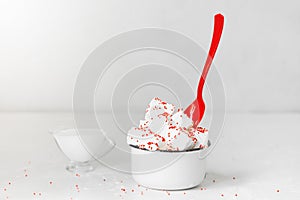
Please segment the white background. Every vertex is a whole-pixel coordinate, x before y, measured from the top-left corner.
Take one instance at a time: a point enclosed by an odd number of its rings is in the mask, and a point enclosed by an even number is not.
[[[2,158],[0,176],[0,199],[110,199],[167,199],[230,199],[300,199],[299,189],[300,185],[300,148],[299,144],[300,94],[300,37],[300,1],[294,0],[280,1],[272,0],[205,0],[90,0],[0,0],[0,157]],[[171,192],[171,197],[164,191],[148,190],[137,185],[128,174],[122,174],[100,165],[93,173],[78,177],[65,170],[67,159],[57,147],[48,129],[59,127],[73,127],[72,102],[73,87],[82,64],[91,52],[104,41],[121,32],[147,27],[165,28],[177,31],[195,40],[198,44],[207,49],[211,40],[213,17],[218,12],[224,13],[226,20],[225,29],[215,60],[216,65],[223,79],[226,92],[227,112],[223,132],[215,149],[208,157],[207,177],[200,186],[189,190]],[[120,164],[130,164],[130,155],[119,159]],[[126,194],[120,190],[124,187],[129,190]],[[75,187],[77,183],[81,189],[80,194]],[[113,127],[113,122],[108,120],[107,125]],[[126,136],[122,135],[125,143]],[[134,188],[136,192],[129,192]]]
[[[101,1],[92,0],[38,1],[30,0],[26,1],[0,0],[0,111],[71,111],[73,87],[78,73],[82,64],[92,50],[109,38],[121,32],[144,27],[157,27],[166,28],[178,31],[192,38],[204,48],[208,48],[211,38],[213,15],[221,11],[226,17],[225,31],[215,61],[223,78],[227,97],[227,110],[235,112],[246,111],[273,111],[277,112],[300,111],[300,64],[299,49],[300,41],[299,37],[300,29],[300,2],[295,0],[283,1],[260,0],[242,1],[226,0],[222,1],[176,0],[133,0],[123,1],[119,0]]]

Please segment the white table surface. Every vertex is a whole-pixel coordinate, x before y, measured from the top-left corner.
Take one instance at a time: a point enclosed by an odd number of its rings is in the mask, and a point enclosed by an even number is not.
[[[203,199],[207,200],[226,199],[300,199],[300,147],[299,142],[300,136],[300,114],[293,113],[275,114],[227,114],[223,134],[217,146],[208,158],[208,168],[207,177],[201,185],[193,189],[182,191],[157,191],[138,187],[129,174],[120,173],[100,165],[93,173],[77,175],[67,172],[64,168],[67,160],[57,147],[52,137],[48,132],[50,128],[60,126],[73,126],[72,113],[0,113],[0,154],[1,158],[0,173],[0,199]],[[125,187],[126,193],[120,189]]]

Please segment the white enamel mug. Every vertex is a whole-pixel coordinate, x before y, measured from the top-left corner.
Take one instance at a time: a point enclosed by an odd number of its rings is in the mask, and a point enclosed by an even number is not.
[[[209,147],[203,149],[199,149],[184,151],[173,152],[167,151],[155,151],[153,152],[141,149],[137,147],[131,146],[131,157],[132,175],[134,180],[139,184],[145,187],[153,189],[166,190],[179,190],[192,188],[199,185],[203,181],[205,177],[206,171],[206,155]],[[210,141],[207,145],[210,146]]]

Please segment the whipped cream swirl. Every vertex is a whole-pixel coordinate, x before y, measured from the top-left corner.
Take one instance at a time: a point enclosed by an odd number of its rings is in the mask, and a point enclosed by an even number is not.
[[[131,128],[128,132],[127,139],[127,143],[130,145],[137,146],[142,149],[146,149],[152,151],[161,150],[174,151],[178,151],[189,150],[195,148],[203,148],[207,147],[208,143],[208,130],[204,128],[200,127],[193,127],[193,121],[184,113],[182,108],[178,108],[176,109],[174,105],[161,100],[162,99],[155,97],[157,98],[152,99],[146,110],[145,119],[140,121],[139,126]]]

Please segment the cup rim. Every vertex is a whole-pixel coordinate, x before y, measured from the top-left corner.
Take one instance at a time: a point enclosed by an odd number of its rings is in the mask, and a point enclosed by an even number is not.
[[[149,150],[144,148],[140,148],[136,145],[133,145],[129,144],[130,147],[144,151],[149,152],[156,153],[154,152],[170,153],[183,153],[192,152],[196,152],[207,149],[208,148],[212,145],[211,144],[210,140],[208,140],[207,147],[201,148],[195,148],[186,150],[178,151],[173,151],[163,150],[149,151]]]

